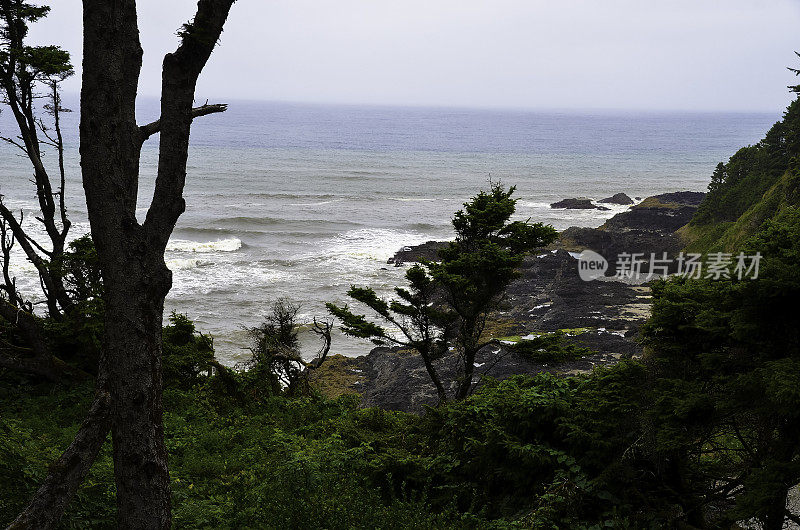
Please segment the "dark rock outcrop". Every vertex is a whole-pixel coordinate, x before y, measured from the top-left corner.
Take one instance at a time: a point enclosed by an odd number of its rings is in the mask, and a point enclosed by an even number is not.
[[[554,209],[590,209],[609,210],[609,208],[593,204],[591,200],[587,198],[569,198],[550,204],[550,207]]]
[[[675,232],[690,220],[704,196],[704,193],[686,191],[658,195],[646,198],[640,203],[606,221],[602,226],[596,229],[589,228],[571,227],[562,232],[555,246],[576,252],[586,249],[591,249],[609,260],[609,268],[606,274],[613,275],[616,271],[616,259],[622,254],[641,254],[646,262],[652,254],[659,258],[666,252],[669,257],[675,257],[683,247],[683,243]],[[649,272],[649,264],[644,264],[641,268],[642,272]],[[674,271],[675,263],[669,271]]]
[[[682,205],[699,206],[705,197],[706,192],[684,191],[674,192],[657,195],[653,197],[664,203],[673,203]]]
[[[639,230],[672,233],[687,223],[696,211],[705,194],[700,192],[691,192],[687,191],[658,195],[647,198],[627,211],[619,214],[610,219],[600,228],[620,232],[620,231]]]
[[[623,193],[617,193],[610,197],[602,199],[597,202],[605,204],[630,205],[635,203],[627,194]]]
[[[438,259],[438,251],[442,248],[446,246],[449,242],[441,241],[429,241],[419,245],[403,247],[393,257],[388,260],[387,264],[394,264],[397,266],[407,262],[418,262],[423,260],[434,261]]]
[[[625,254],[640,254],[649,259],[650,255],[654,254],[660,258],[665,251],[670,256],[675,256],[683,246],[679,238],[671,232],[640,230],[618,231],[576,227],[570,227],[562,232],[559,239],[558,245],[574,252],[579,252],[585,249],[592,250],[609,260],[609,269],[606,274],[613,275],[616,270],[615,262],[618,255]],[[642,271],[647,271],[648,267],[644,267]]]
[[[638,330],[649,315],[650,301],[649,287],[606,279],[587,281],[580,280],[575,253],[589,248],[609,259],[609,275],[613,275],[615,257],[622,253],[657,254],[678,252],[683,245],[673,232],[687,222],[705,195],[695,192],[678,192],[649,197],[629,210],[615,216],[598,229],[573,227],[563,231],[555,249],[542,250],[527,257],[520,268],[520,275],[508,288],[503,306],[491,316],[486,329],[487,335],[499,338],[558,331],[566,332],[566,339],[597,352],[574,362],[550,366],[533,362],[516,354],[508,345],[501,342],[489,345],[477,354],[474,384],[479,385],[483,376],[501,379],[516,374],[533,374],[544,371],[563,374],[586,372],[596,366],[616,363],[621,359],[642,354],[637,340]],[[437,402],[436,393],[419,355],[396,348],[375,348],[367,355],[341,362],[338,377],[344,387],[360,394],[363,405],[418,413]],[[399,263],[424,259],[436,259],[438,250],[448,243],[431,241],[422,245],[401,249],[390,262]],[[458,355],[451,352],[434,362],[446,387],[452,392],[457,377]]]

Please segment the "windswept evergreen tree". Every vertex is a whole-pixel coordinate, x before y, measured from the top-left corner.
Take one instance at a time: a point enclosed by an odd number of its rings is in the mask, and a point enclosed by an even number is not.
[[[452,347],[459,355],[458,379],[453,396],[457,400],[467,397],[472,390],[476,354],[492,341],[483,334],[488,315],[498,307],[506,288],[515,277],[526,254],[535,248],[547,245],[556,238],[557,232],[550,225],[510,220],[516,209],[516,199],[512,198],[515,187],[506,188],[499,183],[492,183],[488,192],[482,191],[468,202],[455,215],[452,222],[457,237],[439,252],[439,261],[424,262],[409,269],[406,275],[410,287],[394,289],[400,300],[389,302],[378,297],[373,289],[353,286],[348,293],[350,297],[372,309],[383,321],[398,328],[402,337],[396,337],[388,330],[368,320],[365,315],[356,315],[349,308],[328,304],[330,312],[342,321],[344,332],[356,337],[371,339],[379,344],[390,343],[414,349],[421,354],[441,402],[448,398],[444,384],[432,362]]]

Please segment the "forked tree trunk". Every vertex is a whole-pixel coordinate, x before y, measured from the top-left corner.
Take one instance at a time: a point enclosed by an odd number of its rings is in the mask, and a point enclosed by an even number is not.
[[[98,251],[105,289],[105,334],[99,374],[106,380],[111,400],[113,449],[119,526],[123,528],[169,528],[171,521],[168,465],[163,436],[160,338],[164,297],[170,288],[170,275],[160,256],[152,250],[135,215],[137,199],[141,139],[135,116],[135,105],[142,52],[139,39],[135,1],[84,0],[84,65],[81,97],[80,146],[82,172],[92,236]]]
[[[223,106],[206,106],[192,110],[195,84],[218,39],[233,0],[200,0],[194,22],[183,29],[181,46],[164,60],[161,118],[155,123],[138,128],[135,119],[135,104],[142,52],[139,40],[135,0],[84,0],[84,53],[81,104],[81,162],[90,223],[103,275],[106,308],[105,335],[100,374],[107,384],[111,400],[113,445],[119,526],[123,528],[169,528],[171,523],[169,474],[163,435],[161,363],[161,336],[164,300],[173,279],[164,261],[164,248],[185,205],[182,195],[185,179],[190,125],[195,116],[226,110]],[[153,199],[144,224],[136,220],[140,148],[146,137],[161,132],[158,173]]]
[[[195,19],[182,30],[180,47],[164,59],[161,118],[139,128],[134,117],[141,56],[135,0],[83,0],[84,41],[80,131],[80,156],[90,224],[101,267],[105,292],[105,334],[98,378],[101,389],[91,413],[71,446],[51,472],[25,511],[15,522],[15,528],[53,528],[90,468],[110,424],[112,431],[119,528],[168,529],[171,524],[169,477],[163,427],[161,364],[161,340],[164,300],[171,286],[172,276],[164,261],[165,246],[185,205],[182,194],[185,181],[190,126],[194,118],[225,111],[227,105],[204,105],[192,109],[196,81],[218,40],[234,0],[199,0]],[[151,135],[161,132],[159,165],[155,192],[144,224],[136,220],[140,149],[143,142]]]

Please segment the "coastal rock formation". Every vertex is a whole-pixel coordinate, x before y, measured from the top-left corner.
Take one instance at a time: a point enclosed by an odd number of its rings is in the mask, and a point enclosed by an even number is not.
[[[432,261],[438,259],[438,250],[447,245],[447,241],[429,241],[419,245],[413,246],[403,247],[391,258],[386,262],[389,264],[401,265],[407,262],[417,262],[425,260]]]
[[[505,304],[489,319],[485,334],[501,341],[486,347],[477,355],[475,384],[479,385],[482,377],[501,379],[516,374],[533,374],[544,371],[563,374],[576,374],[641,354],[641,347],[637,341],[638,329],[650,314],[650,287],[605,279],[583,282],[578,274],[577,253],[589,248],[609,259],[609,276],[615,271],[614,257],[621,253],[677,253],[683,246],[674,231],[687,222],[705,195],[697,192],[679,192],[653,196],[608,220],[603,226],[594,229],[573,227],[564,231],[552,248],[544,249],[527,257],[520,268],[520,276],[507,288]],[[362,356],[332,363],[324,380],[335,387],[325,392],[354,392],[360,394],[362,405],[419,413],[437,403],[436,393],[420,356],[411,351],[379,347]],[[554,332],[562,332],[566,340],[596,352],[577,361],[555,365],[539,364],[517,354],[510,346],[515,340]],[[436,259],[438,250],[447,242],[430,241],[420,245],[401,249],[389,262],[398,264],[426,259]],[[440,358],[435,363],[445,385],[455,387],[457,354],[451,353]]]
[[[654,254],[659,257],[665,252],[670,256],[674,256],[685,246],[675,231],[687,223],[695,213],[705,193],[685,191],[658,195],[646,198],[640,203],[606,221],[602,226],[596,229],[589,228],[571,227],[562,232],[554,247],[576,252],[580,252],[586,249],[592,250],[609,260],[609,268],[605,275],[613,275],[616,271],[616,258],[622,254],[641,254],[646,257]],[[647,273],[649,265],[644,265],[641,270]]]
[[[550,207],[554,209],[589,209],[610,210],[607,207],[595,205],[589,198],[569,198],[550,204]]]
[[[631,205],[635,203],[627,194],[623,193],[617,193],[610,197],[605,198],[598,201],[599,203],[608,204],[627,205]]]
[[[603,225],[601,229],[618,231],[641,230],[668,233],[672,233],[688,222],[696,211],[705,194],[701,192],[684,191],[653,196],[647,198],[627,211],[614,216]]]

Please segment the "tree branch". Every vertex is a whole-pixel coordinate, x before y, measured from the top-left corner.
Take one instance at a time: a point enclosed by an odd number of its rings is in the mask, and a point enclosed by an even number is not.
[[[225,112],[228,106],[227,104],[209,104],[207,103],[201,106],[191,109],[191,120],[211,114]],[[143,142],[151,136],[160,132],[161,130],[161,119],[139,127],[139,131],[141,136],[141,141]]]
[[[198,0],[196,13],[192,22],[185,25],[180,32],[181,43],[175,52],[167,54],[164,58],[162,69],[161,112],[161,126],[159,142],[159,159],[154,194],[143,225],[147,238],[158,248],[163,251],[178,219],[185,209],[183,191],[185,184],[189,137],[192,120],[192,108],[197,80],[218,41],[234,0]]]

